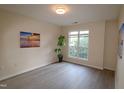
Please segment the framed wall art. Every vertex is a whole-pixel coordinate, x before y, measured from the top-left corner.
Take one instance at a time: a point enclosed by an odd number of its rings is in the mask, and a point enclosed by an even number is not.
[[[29,48],[36,47],[40,47],[40,34],[38,33],[24,32],[20,32],[20,48]]]

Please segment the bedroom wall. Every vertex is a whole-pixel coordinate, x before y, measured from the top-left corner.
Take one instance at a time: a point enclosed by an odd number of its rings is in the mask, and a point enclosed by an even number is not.
[[[16,14],[8,12],[9,11],[0,10],[0,80],[16,75],[24,72],[32,70],[36,68],[44,66],[56,61],[56,56],[54,52],[54,48],[56,47],[57,38],[60,33],[61,29],[60,27],[55,25],[44,22],[39,21],[32,18],[21,15]],[[40,33],[41,37],[39,38],[41,39],[40,43],[40,47],[36,48],[20,48],[20,31],[23,31]]]
[[[118,48],[118,34],[119,36],[118,31],[118,21],[116,20],[108,20],[107,22],[106,20],[105,33],[105,39],[104,43],[105,41],[104,48],[104,68],[112,70],[114,70],[115,72],[117,60],[117,54],[118,50],[117,52]]]

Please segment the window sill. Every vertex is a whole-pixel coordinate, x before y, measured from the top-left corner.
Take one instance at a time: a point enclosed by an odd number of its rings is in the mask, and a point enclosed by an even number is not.
[[[69,58],[78,59],[79,60],[88,61],[88,59],[76,57],[70,56],[67,57]]]

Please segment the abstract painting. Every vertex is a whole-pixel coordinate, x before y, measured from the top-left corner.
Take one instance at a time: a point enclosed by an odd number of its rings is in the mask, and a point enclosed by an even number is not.
[[[36,47],[40,47],[40,34],[36,33],[26,32],[20,32],[20,48],[27,48]]]

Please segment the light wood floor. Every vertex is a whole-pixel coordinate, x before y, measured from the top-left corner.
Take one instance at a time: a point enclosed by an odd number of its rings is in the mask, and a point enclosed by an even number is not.
[[[18,89],[22,88],[21,89],[29,88],[30,89],[65,89],[95,89],[103,89],[114,88],[114,73],[113,71],[105,70],[100,70],[87,67],[74,64],[70,63],[63,62],[61,63],[57,63],[49,65],[48,66],[42,67],[33,71],[28,72],[17,76],[0,82],[0,84],[7,84],[7,87],[3,87],[9,89],[11,88]],[[2,86],[1,88],[3,88]]]

